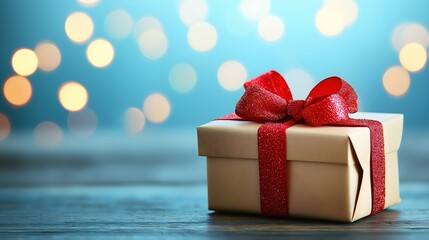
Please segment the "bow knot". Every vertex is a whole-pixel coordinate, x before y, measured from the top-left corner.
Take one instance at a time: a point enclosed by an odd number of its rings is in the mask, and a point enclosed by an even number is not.
[[[236,115],[247,120],[262,122],[282,122],[289,119],[302,120],[306,123],[313,126],[319,126],[337,123],[349,119],[348,113],[353,113],[357,111],[357,95],[352,87],[345,81],[338,77],[331,77],[322,81],[313,88],[305,100],[293,100],[291,92],[284,78],[278,73],[274,71],[270,71],[260,76],[245,83],[244,87],[246,91],[236,105]]]
[[[293,100],[288,102],[287,110],[287,114],[297,121],[302,119],[302,109],[303,111],[305,101],[303,100]]]

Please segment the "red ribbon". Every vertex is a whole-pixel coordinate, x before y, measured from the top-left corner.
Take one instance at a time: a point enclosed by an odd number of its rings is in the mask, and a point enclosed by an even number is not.
[[[260,204],[262,214],[272,216],[289,216],[288,205],[287,174],[286,163],[286,129],[298,122],[302,122],[312,126],[332,125],[341,126],[361,126],[370,128],[371,155],[372,215],[384,209],[385,199],[385,162],[383,128],[381,123],[373,120],[357,119],[350,119],[348,114],[358,112],[357,95],[352,87],[345,81],[338,77],[331,77],[322,81],[313,88],[305,100],[293,100],[291,92],[284,78],[278,73],[273,70],[245,83],[245,93],[237,103],[235,113],[219,119],[224,120],[248,120],[264,123],[258,130],[258,148],[260,191]]]

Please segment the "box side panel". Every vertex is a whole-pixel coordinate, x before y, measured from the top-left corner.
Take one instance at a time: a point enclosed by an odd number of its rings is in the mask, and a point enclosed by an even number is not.
[[[359,175],[354,165],[320,163],[314,162],[308,162],[288,161],[287,168],[289,172],[288,177],[289,209],[291,217],[299,217],[340,221],[349,222],[351,221],[354,209]],[[207,157],[208,177],[209,209],[213,210],[238,212],[247,213],[260,213],[259,188],[259,176],[258,161],[254,159],[218,158]]]
[[[214,121],[206,125],[201,126],[197,128],[198,146],[198,152],[200,156],[217,157],[240,158],[256,159],[258,155],[257,134],[257,130],[260,124],[236,121]],[[228,125],[229,122],[236,123],[236,125]],[[219,125],[215,125],[215,123],[219,123]]]
[[[401,201],[400,196],[399,181],[398,164],[398,160],[397,151],[393,151],[393,152],[387,154],[386,157],[386,195],[385,208],[387,208],[397,204]]]
[[[259,175],[258,162],[256,159],[220,158],[215,158],[207,157],[207,175],[208,197],[209,210],[227,211],[249,213],[260,213],[259,190]]]
[[[385,157],[385,188],[386,192],[385,199],[385,208],[390,207],[399,203],[400,201],[399,183],[398,164],[397,151],[389,152]],[[367,216],[371,213],[372,200],[371,189],[371,176],[369,162],[364,166],[363,177],[361,186],[358,197],[355,213],[353,217],[353,221],[360,219]]]
[[[352,220],[357,190],[359,175],[354,165],[334,164],[311,162],[294,162],[288,162],[289,178],[289,203],[290,215],[294,217],[313,218],[349,222]]]
[[[370,163],[370,133],[368,128],[364,129],[366,130],[358,133],[351,134],[349,137],[352,144],[352,149],[350,158],[352,158],[357,166],[359,164],[360,172],[360,182],[358,188],[358,192],[356,196],[355,208],[352,221],[355,221],[359,219],[369,215],[371,212],[371,186]]]

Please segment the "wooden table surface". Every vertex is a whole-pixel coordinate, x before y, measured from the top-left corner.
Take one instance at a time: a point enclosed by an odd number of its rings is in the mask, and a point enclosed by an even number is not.
[[[294,239],[402,239],[429,239],[429,147],[429,131],[417,131],[411,135],[405,131],[400,153],[400,174],[402,203],[377,215],[360,220],[352,224],[345,224],[323,221],[266,218],[261,216],[215,213],[207,210],[205,158],[197,157],[195,128],[191,131],[161,132],[157,130],[152,133],[147,131],[136,139],[121,138],[118,134],[97,135],[87,140],[65,138],[64,144],[53,150],[38,149],[30,134],[11,138],[0,143],[0,239],[53,238],[86,239],[90,238],[105,239],[117,238],[172,239],[227,239],[234,238],[249,239],[283,238],[288,236]]]
[[[119,185],[67,186],[4,187],[0,189],[0,239],[33,237],[44,239],[51,237],[108,239],[112,238],[179,239],[222,239],[236,238],[241,239],[282,238],[288,236],[298,239],[316,238],[321,239],[364,239],[368,237],[372,239],[429,239],[429,184],[422,182],[401,183],[402,203],[377,215],[363,219],[351,224],[346,224],[323,221],[267,218],[258,216],[220,213],[207,211],[206,187],[202,184],[178,185]]]

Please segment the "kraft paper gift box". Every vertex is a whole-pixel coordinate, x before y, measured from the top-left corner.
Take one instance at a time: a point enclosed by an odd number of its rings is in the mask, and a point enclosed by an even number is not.
[[[371,193],[370,154],[370,130],[366,127],[322,126],[314,127],[302,124],[296,124],[286,130],[287,142],[287,184],[289,203],[289,217],[320,219],[347,222],[352,222],[370,215],[372,202]],[[257,131],[261,124],[249,121],[216,120],[201,126],[197,128],[199,156],[207,156],[208,206],[210,210],[261,214],[260,202],[258,157]],[[397,151],[401,142],[403,122],[403,114],[363,113],[363,112],[349,115],[353,118],[378,120],[382,123],[385,143],[385,209],[400,202]]]

